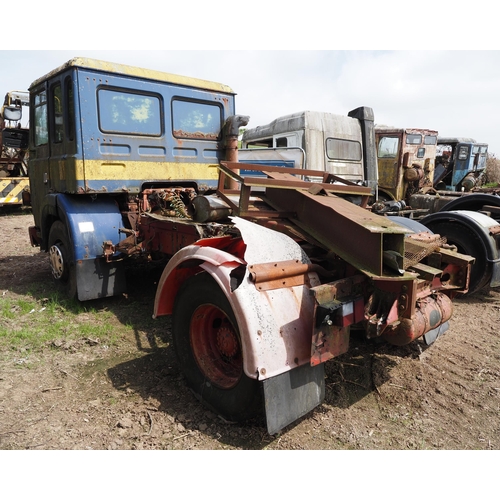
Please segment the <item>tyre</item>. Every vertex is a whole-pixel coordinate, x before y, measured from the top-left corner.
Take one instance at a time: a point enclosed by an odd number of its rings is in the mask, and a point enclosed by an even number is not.
[[[446,237],[448,244],[455,245],[460,253],[475,257],[475,261],[471,269],[470,281],[468,295],[472,294],[487,286],[491,278],[491,267],[487,259],[486,250],[484,245],[475,232],[463,225],[451,222],[436,222],[428,225],[434,233]]]
[[[237,324],[228,299],[214,280],[206,273],[200,273],[188,279],[181,287],[175,301],[172,320],[173,343],[179,365],[190,387],[203,404],[230,421],[240,421],[248,419],[258,414],[262,407],[261,383],[246,376],[243,370],[243,360],[240,336]]]
[[[73,299],[77,297],[76,274],[75,263],[72,250],[69,239],[68,233],[64,224],[60,221],[55,221],[52,226],[49,233],[48,248],[50,266],[53,278],[59,290],[68,298]]]

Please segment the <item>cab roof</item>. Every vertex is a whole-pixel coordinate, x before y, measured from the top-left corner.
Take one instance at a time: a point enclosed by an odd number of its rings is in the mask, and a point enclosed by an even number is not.
[[[43,76],[35,80],[30,86],[30,90],[38,85],[42,82],[72,67],[123,75],[145,79],[165,82],[231,94],[235,94],[233,90],[228,86],[220,83],[158,71],[93,59],[87,58],[77,57],[68,61],[62,65]]]

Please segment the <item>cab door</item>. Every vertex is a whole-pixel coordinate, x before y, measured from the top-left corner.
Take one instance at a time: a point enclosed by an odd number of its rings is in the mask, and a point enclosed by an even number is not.
[[[82,159],[76,157],[74,97],[73,82],[71,76],[62,74],[51,80],[48,90],[48,103],[49,143],[50,152],[49,163],[49,173],[51,189],[55,192],[62,193],[78,193],[77,179],[83,176]]]
[[[41,226],[41,219],[44,208],[44,201],[46,196],[52,189],[49,167],[50,150],[49,141],[48,112],[48,95],[46,82],[30,91],[30,122],[31,132],[30,136],[29,167],[28,169],[29,173],[31,197],[31,201],[35,224],[39,229]]]
[[[385,193],[390,195],[393,199],[397,199],[398,187],[401,183],[402,174],[401,173],[401,136],[396,134],[384,135],[377,133],[377,153],[379,181],[379,186]]]

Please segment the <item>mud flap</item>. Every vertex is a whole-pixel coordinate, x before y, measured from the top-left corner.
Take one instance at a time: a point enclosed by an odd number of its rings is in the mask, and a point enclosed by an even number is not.
[[[449,322],[447,320],[446,322],[442,324],[438,327],[434,329],[429,331],[423,336],[425,344],[428,345],[432,344],[437,338],[448,330],[449,326]]]
[[[493,288],[500,287],[500,259],[495,259],[497,260],[492,261],[493,266],[492,271],[492,277],[489,286]]]
[[[78,296],[79,301],[83,301],[119,295],[126,292],[126,281],[123,261],[108,263],[103,259],[92,259],[87,260],[79,261],[76,266],[76,273]]]
[[[279,375],[263,381],[265,408],[268,433],[272,435],[277,433],[286,426],[306,414],[324,401],[325,393],[325,386],[324,363],[316,366],[304,365]]]

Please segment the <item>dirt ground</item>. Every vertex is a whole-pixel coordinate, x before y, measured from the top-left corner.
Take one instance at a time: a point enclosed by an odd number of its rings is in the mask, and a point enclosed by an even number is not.
[[[129,275],[130,291],[127,296],[91,302],[94,309],[112,312],[112,320],[120,339],[112,347],[86,339],[66,341],[61,331],[61,339],[39,350],[26,352],[9,349],[0,352],[0,450],[142,450],[223,450],[498,450],[500,446],[500,340],[498,327],[500,320],[500,290],[488,290],[469,298],[456,300],[449,331],[428,347],[418,342],[399,348],[352,335],[350,352],[326,364],[326,398],[322,405],[275,436],[269,436],[261,418],[241,425],[226,422],[200,405],[185,385],[170,344],[169,321],[165,319],[151,320],[157,271],[141,272]],[[30,246],[27,227],[32,223],[31,213],[0,211],[0,301],[26,295],[36,281],[51,287],[47,256]]]

